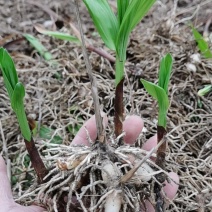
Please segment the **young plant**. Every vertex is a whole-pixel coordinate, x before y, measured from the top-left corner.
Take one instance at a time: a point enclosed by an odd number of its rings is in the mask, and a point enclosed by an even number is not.
[[[81,44],[81,39],[79,31],[76,28],[73,24],[70,24],[70,25],[74,32],[76,36],[76,37],[69,34],[60,32],[47,30],[42,27],[41,25],[37,24],[35,24],[34,27],[39,33],[53,37],[57,39],[73,42]],[[96,53],[112,62],[115,62],[115,58],[111,55],[105,51],[101,49],[97,48],[96,48],[88,43],[87,41],[86,44],[86,48],[91,51]]]
[[[166,144],[167,146],[166,141],[164,137],[166,133],[167,118],[167,114],[169,106],[168,91],[168,85],[172,68],[172,57],[169,53],[164,57],[163,57],[160,64],[159,77],[158,85],[155,84],[147,81],[143,79],[141,79],[141,81],[147,91],[153,98],[157,100],[159,107],[158,123],[157,128],[157,139],[158,145],[161,141],[162,142],[158,149],[157,150],[157,155],[155,163],[160,167],[165,170],[165,166]],[[165,206],[163,198],[161,195],[161,187],[159,183],[158,182],[163,183],[165,181],[166,177],[164,173],[161,173],[155,176],[158,181],[154,184],[154,191],[156,195],[156,206],[155,210],[158,211],[165,211],[164,206]]]
[[[196,42],[197,42],[198,46],[199,49],[202,55],[207,59],[208,59],[212,58],[212,53],[210,49],[209,50],[209,46],[208,44],[200,33],[192,26],[192,32]],[[211,91],[212,89],[212,85],[205,85],[205,87],[198,91],[198,95],[201,96],[202,96]]]
[[[47,59],[47,61],[52,59],[52,57],[51,53],[47,51],[47,50],[40,42],[40,41],[33,36],[29,34],[23,34],[23,35],[29,42],[38,52],[46,61]]]
[[[164,57],[163,57],[160,64],[159,77],[158,85],[155,84],[147,81],[143,79],[141,79],[141,81],[147,91],[153,98],[157,100],[159,107],[158,123],[157,130],[157,135],[158,143],[162,140],[166,132],[166,128],[167,120],[166,122],[168,109],[169,108],[168,89],[168,85],[172,68],[172,64],[173,62],[172,57],[169,53]],[[157,164],[162,168],[164,168],[165,158],[166,147],[166,143],[164,140],[164,143],[158,148],[157,155],[156,164]]]
[[[117,0],[117,15],[115,15],[110,6],[107,0],[98,0],[100,1],[92,0],[83,0],[91,16],[95,26],[98,32],[104,42],[108,48],[116,52],[115,77],[115,88],[116,86],[115,95],[115,116],[114,120],[115,128],[115,136],[118,137],[122,132],[123,114],[124,110],[123,103],[123,94],[124,72],[124,68],[126,60],[126,53],[130,34],[135,27],[147,13],[152,6],[155,2],[155,0],[148,0],[150,1],[142,0],[127,0],[123,1],[121,0]],[[123,142],[121,139],[119,145]]]
[[[42,182],[42,180],[45,176],[47,173],[47,171],[45,167],[35,146],[29,124],[28,123],[25,111],[24,106],[23,100],[25,95],[25,89],[23,85],[18,79],[17,72],[14,63],[12,59],[6,50],[2,48],[0,48],[0,68],[2,71],[5,86],[7,90],[10,99],[11,105],[11,106],[17,117],[18,121],[21,131],[22,135],[24,138],[25,144],[27,149],[34,168],[38,176],[40,182]]]
[[[198,92],[198,96],[204,96],[205,95],[211,91],[212,91],[212,85],[205,85],[204,88],[200,89]]]
[[[212,58],[212,53],[209,48],[208,44],[204,39],[202,35],[192,26],[192,31],[194,38],[198,45],[198,47],[201,53],[204,57],[208,59],[208,58]]]

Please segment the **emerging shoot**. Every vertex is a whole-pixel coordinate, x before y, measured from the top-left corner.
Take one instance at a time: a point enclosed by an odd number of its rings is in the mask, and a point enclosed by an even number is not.
[[[114,120],[115,128],[115,136],[118,137],[122,132],[123,128],[122,123],[124,118],[123,115],[124,111],[123,102],[123,95],[124,73],[124,68],[126,60],[126,53],[130,34],[135,27],[147,13],[152,6],[155,2],[155,0],[148,0],[150,1],[142,0],[137,0],[131,1],[127,0],[125,1],[117,0],[117,15],[115,15],[110,6],[107,0],[102,0],[98,1],[94,0],[83,0],[89,12],[99,34],[104,42],[108,48],[116,52],[115,75],[115,85],[116,89],[115,94],[115,116]],[[119,141],[119,145],[123,143],[123,139]]]

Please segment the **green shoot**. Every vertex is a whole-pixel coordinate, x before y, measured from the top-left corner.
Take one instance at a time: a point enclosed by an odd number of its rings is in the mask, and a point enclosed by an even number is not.
[[[94,0],[83,0],[87,8],[88,9],[92,19],[102,39],[108,48],[112,50],[116,50],[115,44],[118,31],[118,22],[116,17],[107,1],[108,0],[102,0],[98,1]]]
[[[126,1],[117,0],[117,17],[113,12],[107,0],[98,0],[100,1],[92,0],[83,0],[88,10],[96,28],[99,34],[104,42],[108,48],[115,51],[116,55],[115,85],[116,86],[115,99],[115,120],[114,118],[115,126],[115,133],[116,137],[122,133],[123,111],[123,92],[124,70],[126,58],[126,53],[130,34],[135,27],[142,19],[145,16],[156,0],[148,0],[150,1],[142,0],[124,0]]]
[[[58,39],[62,40],[69,41],[77,43],[80,43],[79,39],[77,37],[70,35],[69,34],[55,31],[50,31],[43,28],[40,25],[36,24],[38,25],[34,25],[35,29],[40,33],[46,35],[51,36]]]
[[[23,35],[30,43],[38,52],[46,61],[47,59],[47,61],[52,59],[52,57],[51,53],[49,53],[45,47],[40,43],[40,41],[33,36],[29,34],[25,34]]]
[[[158,122],[158,126],[162,126],[165,130],[166,126],[166,117],[169,106],[168,91],[168,85],[172,68],[172,56],[169,54],[167,54],[161,61],[160,65],[159,76],[159,80],[158,85],[155,84],[147,81],[143,79],[141,79],[141,81],[143,84],[148,93],[155,99],[158,101],[159,109]]]
[[[31,132],[28,123],[24,108],[23,100],[25,95],[25,91],[24,87],[22,83],[18,82],[18,79],[17,72],[12,59],[6,50],[2,48],[0,48],[0,69],[2,70],[5,86],[9,95],[11,104],[13,110],[16,114],[23,137],[28,141],[31,141]]]
[[[204,96],[205,95],[211,91],[212,91],[212,85],[205,85],[204,88],[200,89],[198,92],[198,96]]]
[[[208,44],[204,39],[202,35],[193,27],[192,28],[193,36],[194,36],[196,43],[197,41],[198,47],[202,55],[206,58],[212,58],[212,53],[209,48]]]

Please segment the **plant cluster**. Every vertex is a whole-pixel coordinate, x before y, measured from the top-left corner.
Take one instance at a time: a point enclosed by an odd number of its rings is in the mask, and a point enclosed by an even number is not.
[[[106,0],[97,1],[91,0],[83,0],[102,39],[108,48],[114,51],[116,55],[115,68],[115,103],[114,101],[115,113],[114,124],[116,140],[110,143],[106,143],[107,137],[104,131],[99,109],[98,95],[96,83],[92,73],[89,61],[86,61],[88,72],[92,87],[98,132],[98,138],[90,147],[80,146],[55,146],[55,144],[45,150],[49,154],[43,159],[47,164],[51,164],[51,170],[47,170],[35,147],[31,132],[34,128],[34,121],[28,121],[25,113],[23,101],[25,90],[23,84],[18,81],[17,73],[13,62],[6,49],[0,48],[0,67],[2,71],[5,83],[10,99],[12,108],[16,114],[27,149],[34,168],[39,179],[42,184],[25,196],[38,193],[38,199],[43,203],[48,205],[50,211],[58,211],[62,210],[73,211],[69,208],[80,208],[84,211],[139,211],[141,206],[151,195],[151,190],[156,187],[159,194],[162,184],[167,177],[164,170],[166,146],[165,136],[166,132],[166,117],[169,106],[168,91],[168,85],[170,78],[172,67],[172,56],[169,54],[162,58],[160,65],[158,85],[154,84],[143,79],[141,81],[143,85],[152,97],[158,101],[159,108],[158,125],[158,146],[149,153],[137,148],[128,146],[123,144],[123,128],[122,124],[124,119],[123,98],[124,74],[124,68],[126,60],[126,52],[131,32],[146,14],[155,2],[155,0],[127,0],[125,1],[117,0],[117,16],[112,10],[109,4]],[[157,155],[156,164],[150,160],[150,156],[157,151]],[[86,60],[86,51],[81,30],[81,38],[84,54]],[[45,56],[45,49],[41,47],[40,53],[45,57],[50,58],[50,54]],[[28,35],[25,35],[27,39],[33,40],[35,47],[37,41]],[[58,34],[50,32],[43,32],[53,36],[58,37]],[[48,197],[52,198],[53,203],[48,204]],[[64,201],[64,197],[68,197],[68,201]]]

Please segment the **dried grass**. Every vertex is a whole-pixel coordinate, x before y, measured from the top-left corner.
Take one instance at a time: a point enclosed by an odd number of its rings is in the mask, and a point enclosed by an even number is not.
[[[160,1],[141,25],[133,33],[128,52],[129,56],[126,72],[128,76],[124,96],[126,115],[133,114],[140,115],[144,120],[146,129],[139,138],[136,145],[140,146],[151,136],[156,132],[157,107],[154,101],[149,97],[138,80],[142,77],[153,82],[157,81],[157,72],[161,56],[170,51],[175,60],[170,89],[171,105],[169,112],[168,139],[169,147],[167,151],[167,171],[174,171],[180,175],[180,187],[175,199],[167,211],[212,211],[212,205],[211,199],[212,193],[212,156],[211,152],[212,146],[212,95],[208,94],[204,97],[197,97],[197,91],[205,84],[211,83],[212,75],[212,66],[211,61],[202,59],[200,64],[195,64],[197,71],[193,72],[187,69],[186,64],[193,63],[190,56],[198,51],[192,37],[190,28],[186,25],[188,20],[192,21],[202,32],[210,12],[206,9],[211,7],[211,1],[182,1]],[[33,115],[41,124],[46,125],[56,130],[57,134],[63,138],[63,145],[69,145],[73,137],[67,130],[68,125],[82,124],[82,119],[87,120],[93,113],[93,102],[85,69],[80,48],[73,44],[52,39],[42,35],[37,35],[54,57],[57,65],[45,62],[26,44],[16,46],[12,46],[15,61],[21,81],[25,84],[27,93],[25,102],[27,113]],[[18,127],[15,117],[11,110],[1,77],[0,82],[1,91],[0,96],[0,102],[1,140],[0,145],[7,159],[9,171],[17,178],[17,182],[13,185],[13,193],[16,200],[24,195],[28,196],[23,203],[33,201],[35,192],[42,189],[38,187],[28,188],[35,182],[34,173],[30,165],[24,166],[24,159],[27,154]],[[44,22],[50,19],[46,13],[39,9],[19,1],[15,3],[7,0],[11,14],[4,11],[6,18],[11,16],[17,23],[1,20],[2,25],[1,29],[4,33],[25,32],[33,33],[32,22]],[[113,135],[113,103],[114,97],[113,76],[114,72],[113,67],[108,61],[91,52],[90,57],[97,78],[101,102],[109,118],[109,125],[107,132]],[[49,7],[54,8],[60,15],[70,15],[69,1],[64,1],[60,5],[53,1],[45,1]],[[43,156],[47,154],[48,161],[53,167],[60,153],[50,157],[50,153],[45,152],[44,144],[50,145],[49,141],[44,141],[37,136],[36,141],[39,150]],[[94,39],[98,47],[102,45],[95,36],[89,32],[94,30],[88,15],[82,7],[83,18],[91,43]],[[67,181],[72,179],[72,175],[62,175],[55,167],[52,173],[55,186],[60,180],[55,177],[64,177]],[[93,185],[97,182],[99,190],[102,190],[101,181],[97,181],[91,176],[93,193],[97,185]],[[64,183],[63,191],[68,191],[67,183]],[[61,79],[54,78],[57,73],[61,74]],[[133,204],[129,194],[128,205]],[[53,201],[57,199],[60,193],[54,195]],[[75,110],[70,113],[69,109],[74,106]],[[179,2],[175,10],[173,4]],[[2,39],[6,34],[0,34]],[[180,3],[185,5],[179,8]],[[99,203],[94,201],[93,206]],[[197,7],[201,2],[202,6]],[[8,146],[3,148],[3,144]],[[31,189],[33,193],[29,194]]]

